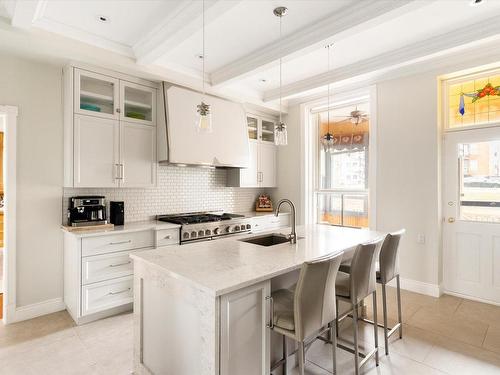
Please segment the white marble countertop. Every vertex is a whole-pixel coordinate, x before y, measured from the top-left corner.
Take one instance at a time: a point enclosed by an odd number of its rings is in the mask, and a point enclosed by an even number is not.
[[[228,238],[176,246],[162,247],[152,250],[137,252],[130,256],[136,261],[145,262],[170,276],[188,283],[215,296],[219,296],[300,268],[304,261],[311,260],[327,254],[350,251],[349,257],[351,257],[353,248],[358,244],[381,237],[383,233],[367,230],[346,228],[323,225],[297,226],[297,232],[300,238],[295,245],[288,243],[266,247],[238,241],[242,239],[262,235],[266,233],[232,236]],[[274,231],[286,234],[291,232],[289,227]]]
[[[146,230],[154,230],[171,229],[180,228],[180,225],[163,222],[155,220],[145,221],[127,223],[122,226],[115,226],[112,228],[99,230],[77,231],[73,232],[67,231],[66,227],[62,227],[62,230],[66,232],[74,235],[78,237],[94,237],[104,235],[108,235],[114,233],[124,233],[141,231]]]

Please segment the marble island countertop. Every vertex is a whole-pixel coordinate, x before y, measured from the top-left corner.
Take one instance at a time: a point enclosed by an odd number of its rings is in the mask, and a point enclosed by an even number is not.
[[[323,255],[345,251],[345,257],[352,257],[352,251],[357,244],[372,240],[381,237],[382,233],[368,230],[322,225],[297,226],[297,232],[299,239],[296,244],[285,243],[267,247],[239,241],[247,238],[261,236],[267,233],[277,232],[285,234],[290,233],[290,228],[286,228],[257,234],[249,234],[210,241],[200,242],[177,246],[163,247],[134,253],[131,256],[134,261],[144,262],[158,270],[164,272],[171,277],[188,283],[212,295],[219,296],[300,268],[303,262],[317,258]]]

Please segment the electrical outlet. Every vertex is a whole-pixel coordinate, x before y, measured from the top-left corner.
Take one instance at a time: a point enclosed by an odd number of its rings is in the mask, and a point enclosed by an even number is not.
[[[425,234],[420,233],[418,234],[417,235],[417,243],[420,244],[425,244]]]

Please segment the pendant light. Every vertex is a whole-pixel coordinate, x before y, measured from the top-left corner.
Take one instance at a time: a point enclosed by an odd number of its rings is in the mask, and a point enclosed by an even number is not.
[[[328,87],[327,110],[327,133],[323,136],[322,136],[320,141],[324,151],[327,152],[333,152],[334,143],[334,135],[330,131],[330,83],[328,83]],[[328,72],[330,72],[330,48],[332,44],[330,44],[325,47],[327,50],[328,56],[327,56]]]
[[[205,57],[206,59],[205,50],[205,0],[202,0],[202,56],[201,54],[202,62],[202,79],[203,97],[201,103],[197,107],[197,119],[196,123],[198,131],[208,133],[212,131],[212,124],[211,111],[210,104],[204,103],[205,97]]]
[[[279,123],[275,127],[274,136],[276,145],[287,145],[287,131],[286,124],[282,120],[282,57],[280,53],[279,66]],[[280,42],[282,38],[282,17],[285,16],[288,10],[286,7],[276,7],[273,12],[275,16],[279,17],[280,21]]]

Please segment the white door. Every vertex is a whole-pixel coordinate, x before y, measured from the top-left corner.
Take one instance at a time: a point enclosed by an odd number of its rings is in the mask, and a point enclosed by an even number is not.
[[[119,119],[119,80],[105,75],[78,69],[75,69],[74,80],[74,112],[80,114],[111,119]]]
[[[270,296],[270,282],[266,281],[234,292],[221,297],[220,324],[220,375],[266,375],[270,373],[270,331],[267,326],[270,321],[270,309],[267,297]]]
[[[445,137],[444,158],[444,194],[443,205],[444,225],[444,251],[443,258],[444,286],[447,291],[478,299],[500,303],[500,133],[500,129],[496,128],[469,130],[447,133]]]
[[[118,120],[107,119],[82,115],[75,115],[74,124],[74,187],[118,187],[119,175],[119,124]]]
[[[255,141],[249,141],[249,157],[250,159],[248,168],[242,169],[240,171],[240,187],[259,187],[258,176],[259,143]]]
[[[273,144],[266,143],[262,142],[260,145],[259,166],[260,174],[260,187],[276,187],[277,159],[277,147]]]
[[[155,185],[156,181],[156,140],[155,136],[156,128],[157,127],[125,122],[121,122],[121,166],[121,178],[120,186],[125,187],[151,187]]]
[[[120,119],[123,121],[139,123],[150,125],[156,125],[156,89],[138,84],[125,81],[120,81]]]

